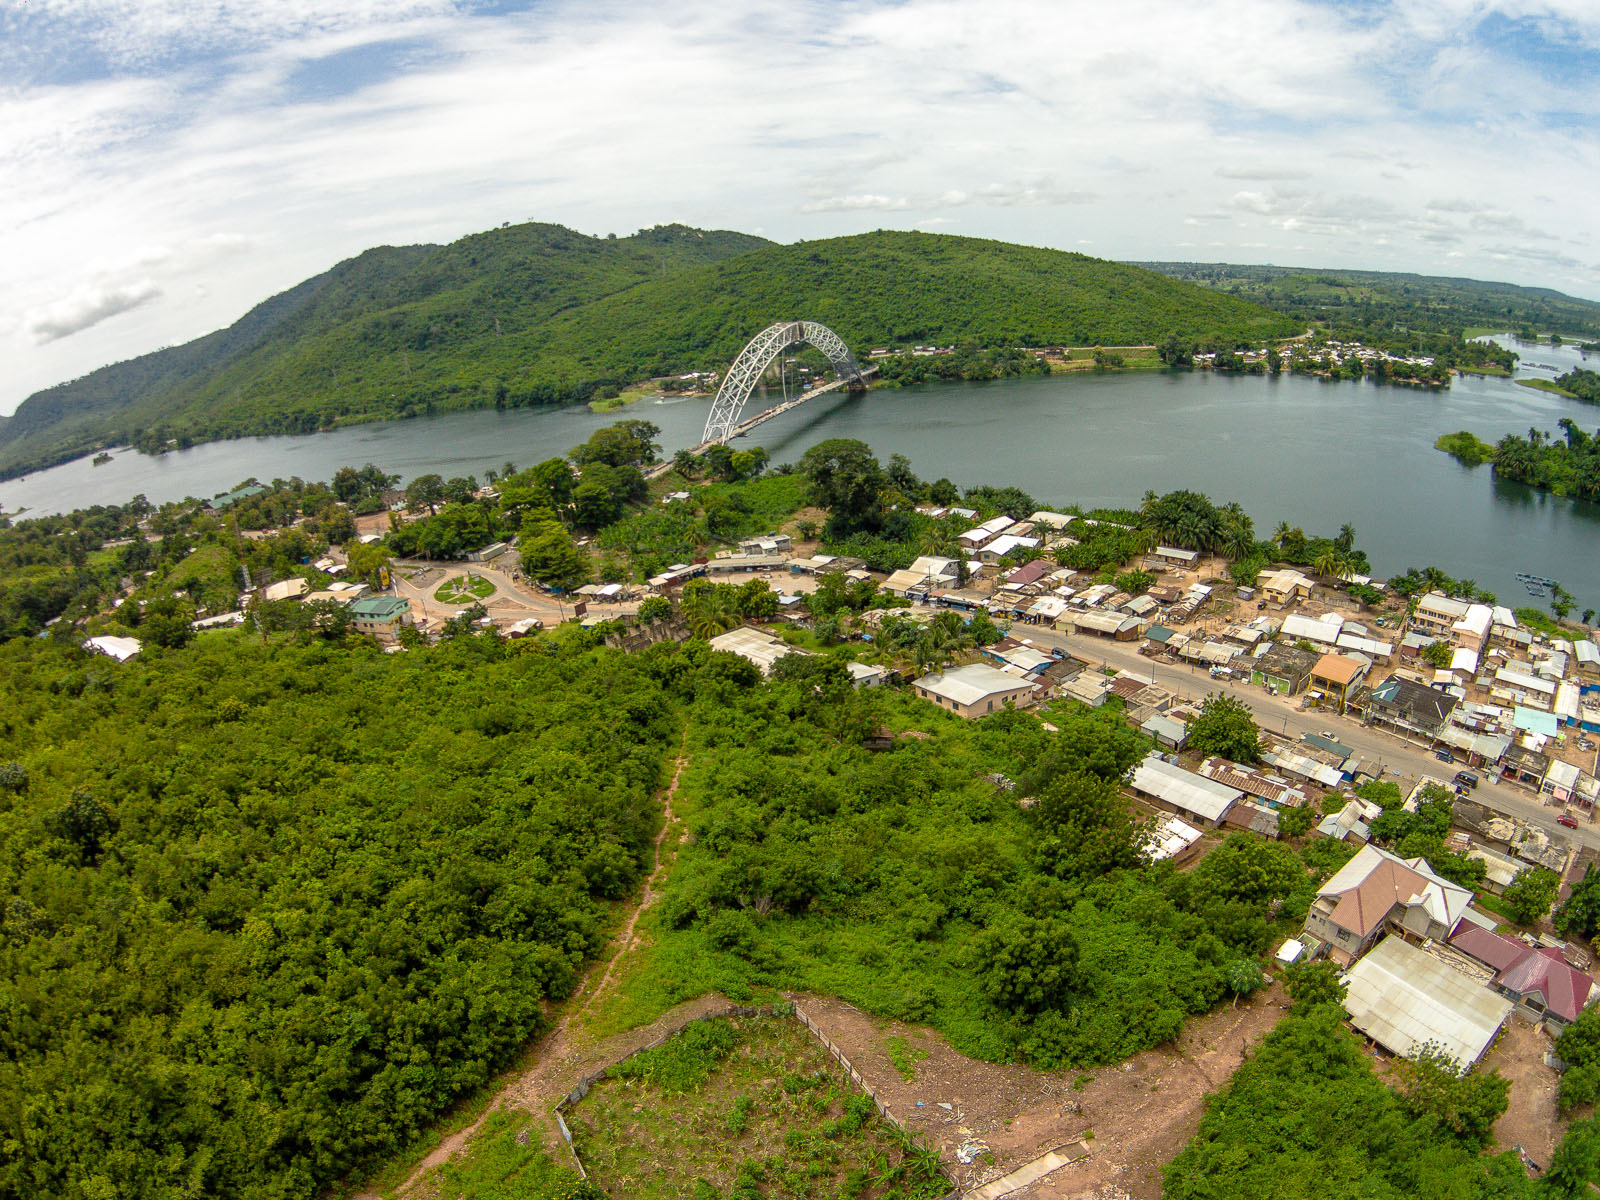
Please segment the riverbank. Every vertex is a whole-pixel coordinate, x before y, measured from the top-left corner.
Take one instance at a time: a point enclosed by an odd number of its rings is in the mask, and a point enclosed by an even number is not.
[[[1600,506],[1547,495],[1464,467],[1434,450],[1435,439],[1464,428],[1494,440],[1507,430],[1554,429],[1560,417],[1580,411],[1571,400],[1488,377],[1457,378],[1449,391],[1376,387],[1289,374],[1253,376],[1228,372],[1101,370],[962,383],[943,383],[820,397],[759,427],[735,447],[767,449],[774,464],[797,461],[809,447],[829,437],[858,438],[881,457],[904,453],[928,478],[948,477],[962,487],[1005,479],[1035,495],[1096,507],[1136,507],[1143,491],[1184,488],[1237,499],[1253,516],[1316,528],[1335,512],[1358,527],[1377,577],[1436,561],[1502,595],[1520,592],[1515,570],[1561,578],[1572,591],[1600,597],[1600,562],[1591,551],[1600,532]],[[229,491],[248,478],[330,478],[340,467],[374,463],[407,481],[422,474],[477,475],[510,459],[523,466],[563,454],[621,416],[575,407],[481,410],[366,424],[326,433],[208,443],[155,458],[120,452],[98,469],[85,460],[0,486],[0,507],[36,516],[145,496],[153,504]],[[711,400],[664,397],[631,405],[625,415],[657,424],[663,457],[700,442]],[[777,401],[757,393],[749,403],[755,412]]]
[[[1579,400],[1586,399],[1577,394],[1562,387],[1553,381],[1533,378],[1516,380],[1518,386],[1539,390],[1567,398]]]

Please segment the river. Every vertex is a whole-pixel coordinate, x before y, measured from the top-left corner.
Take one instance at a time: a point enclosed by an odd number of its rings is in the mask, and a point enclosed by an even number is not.
[[[1600,409],[1488,376],[1461,378],[1442,391],[1292,377],[1238,377],[1194,372],[1057,376],[825,396],[760,427],[743,444],[765,446],[776,462],[795,461],[811,444],[828,437],[860,438],[881,457],[904,453],[924,478],[947,476],[959,484],[1014,484],[1049,504],[1135,505],[1146,489],[1190,488],[1245,505],[1265,537],[1280,519],[1324,535],[1349,522],[1379,575],[1432,563],[1493,591],[1511,605],[1530,601],[1513,575],[1520,571],[1559,579],[1583,608],[1600,604],[1600,508],[1492,480],[1488,466],[1468,470],[1432,447],[1439,434],[1467,428],[1490,440],[1534,426],[1553,431],[1562,415],[1600,427]],[[145,495],[153,502],[218,493],[251,476],[326,479],[340,466],[372,462],[400,475],[477,473],[510,460],[520,467],[567,451],[596,429],[628,416],[659,424],[665,453],[698,442],[710,401],[697,399],[639,403],[606,415],[585,409],[482,411],[350,427],[333,433],[212,443],[154,458],[123,449],[98,468],[86,458],[0,485],[0,509],[47,513]],[[1548,378],[1584,361],[1575,347],[1515,346],[1525,361],[1518,375]]]

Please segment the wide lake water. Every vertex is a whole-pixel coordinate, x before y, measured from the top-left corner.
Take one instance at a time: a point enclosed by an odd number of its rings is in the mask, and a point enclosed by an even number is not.
[[[812,444],[829,437],[860,438],[881,457],[904,453],[924,479],[946,476],[960,484],[1015,484],[1048,504],[1136,505],[1144,491],[1189,488],[1243,504],[1265,537],[1280,520],[1326,535],[1349,521],[1379,576],[1429,563],[1490,589],[1510,605],[1529,602],[1515,572],[1558,578],[1583,608],[1600,605],[1600,507],[1493,480],[1487,465],[1468,470],[1432,447],[1439,434],[1465,428],[1489,440],[1534,426],[1555,432],[1560,417],[1600,427],[1600,408],[1492,378],[1460,378],[1441,391],[1291,377],[1236,377],[1186,371],[1044,377],[825,396],[761,426],[740,444],[766,446],[775,462],[794,461]],[[340,466],[373,463],[407,478],[427,472],[473,475],[511,460],[520,467],[565,452],[601,427],[627,416],[656,422],[666,454],[698,442],[711,401],[699,399],[639,403],[606,415],[585,409],[484,411],[357,426],[326,434],[234,440],[151,458],[125,449],[97,468],[87,458],[0,485],[0,509],[44,514],[144,495],[152,502],[217,494],[248,477],[326,479]],[[1551,377],[1585,361],[1575,348],[1519,345],[1519,377]]]

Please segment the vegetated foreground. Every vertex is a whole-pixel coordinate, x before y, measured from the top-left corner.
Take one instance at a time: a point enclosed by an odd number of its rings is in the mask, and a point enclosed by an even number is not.
[[[568,1115],[577,1150],[591,1179],[610,1196],[654,1200],[734,1194],[803,1198],[826,1194],[875,1199],[890,1195],[916,1200],[941,1196],[949,1189],[933,1157],[910,1146],[799,1022],[786,1017],[726,1018],[693,1024],[663,1045],[613,1068]]]
[[[581,965],[605,940],[606,903],[631,889],[649,852],[663,762],[681,735],[665,696],[636,659],[508,653],[493,639],[460,638],[424,654],[389,655],[362,643],[297,647],[227,632],[122,665],[28,638],[0,645],[0,998],[0,1195],[23,1197],[314,1197],[336,1178],[406,1146],[453,1101],[482,1086],[545,1022],[545,1000],[568,995]]]

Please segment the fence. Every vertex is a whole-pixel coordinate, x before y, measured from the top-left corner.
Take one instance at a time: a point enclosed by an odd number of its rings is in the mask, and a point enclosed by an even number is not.
[[[648,1043],[634,1049],[617,1059],[580,1078],[577,1084],[556,1105],[554,1111],[558,1129],[581,1179],[588,1179],[587,1173],[575,1148],[569,1128],[564,1119],[564,1111],[581,1101],[587,1095],[593,1084],[604,1077],[614,1067],[618,1066],[639,1054],[658,1048],[693,1023],[733,1016],[748,1017],[781,1015],[789,1009],[789,1005],[774,1005],[754,1007],[736,1005],[730,1002],[715,1011],[685,1020],[668,1028],[660,1035]]]
[[[798,1002],[793,1007],[793,1014],[800,1022],[846,1072],[851,1081],[869,1097],[880,1116],[901,1132],[909,1144],[929,1153],[934,1152],[895,1115],[889,1105],[882,1100],[866,1079],[854,1066],[842,1050],[822,1030],[803,1009]],[[953,1187],[941,1200],[953,1200],[961,1194],[941,1162],[939,1171]]]
[[[900,1132],[910,1145],[930,1154],[934,1152],[898,1118],[844,1053],[797,1003],[751,1007],[729,1003],[715,1011],[691,1018],[669,1028],[650,1042],[584,1076],[555,1106],[554,1113],[558,1129],[580,1178],[587,1180],[588,1176],[576,1149],[563,1113],[587,1096],[594,1083],[605,1077],[610,1070],[638,1055],[657,1048],[695,1022],[730,1017],[765,1017],[793,1015],[843,1069],[853,1084],[869,1097],[880,1116]],[[952,1186],[940,1200],[955,1200],[962,1193],[941,1162],[939,1172]]]

